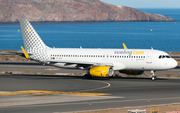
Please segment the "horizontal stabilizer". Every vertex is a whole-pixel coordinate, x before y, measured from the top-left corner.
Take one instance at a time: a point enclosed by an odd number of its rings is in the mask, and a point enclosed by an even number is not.
[[[22,46],[21,47],[21,48],[26,58],[29,59],[30,57],[29,56]]]

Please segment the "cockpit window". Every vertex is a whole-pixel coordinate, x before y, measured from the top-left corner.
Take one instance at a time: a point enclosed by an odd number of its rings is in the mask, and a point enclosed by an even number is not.
[[[171,57],[167,55],[166,58],[171,58]]]
[[[161,55],[160,54],[159,59],[168,58],[172,58],[168,55]]]

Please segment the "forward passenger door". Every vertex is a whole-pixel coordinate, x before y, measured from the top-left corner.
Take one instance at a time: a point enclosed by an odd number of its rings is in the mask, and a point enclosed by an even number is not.
[[[153,52],[149,52],[147,56],[146,63],[152,63],[152,60]]]

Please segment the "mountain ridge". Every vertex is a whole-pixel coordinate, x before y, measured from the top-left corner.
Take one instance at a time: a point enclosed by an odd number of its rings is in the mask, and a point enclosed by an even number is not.
[[[95,22],[104,21],[120,21],[124,22],[129,21],[175,21],[170,17],[166,17],[162,15],[156,14],[151,14],[144,12],[140,11],[140,10],[124,6],[118,6],[109,4],[102,2],[99,0],[0,0],[0,22],[18,22],[19,17],[20,18],[26,18],[30,21],[39,22],[80,22],[97,21]]]

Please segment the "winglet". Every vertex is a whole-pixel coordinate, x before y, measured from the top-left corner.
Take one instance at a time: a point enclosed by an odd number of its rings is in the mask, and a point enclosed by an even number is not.
[[[124,49],[127,49],[126,45],[123,43],[122,42]]]
[[[21,48],[26,58],[29,59],[30,58],[28,54],[26,52],[22,46],[21,47]]]

